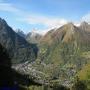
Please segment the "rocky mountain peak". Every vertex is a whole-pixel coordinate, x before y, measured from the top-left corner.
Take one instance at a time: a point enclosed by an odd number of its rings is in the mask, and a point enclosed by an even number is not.
[[[73,23],[71,22],[68,23],[63,26],[66,27],[73,29],[75,27]]]
[[[90,32],[90,25],[86,22],[85,21],[81,23],[80,28],[85,31],[88,32]]]
[[[5,20],[1,18],[0,19],[0,26],[5,25],[7,24]]]
[[[79,26],[87,26],[88,24],[88,23],[84,21],[80,23],[82,24]]]
[[[17,28],[16,33],[22,37],[24,37],[24,39],[26,35],[25,34],[22,30],[18,29]]]

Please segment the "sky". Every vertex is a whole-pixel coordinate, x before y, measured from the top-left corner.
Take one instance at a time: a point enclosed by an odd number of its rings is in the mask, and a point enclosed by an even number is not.
[[[9,25],[15,30],[18,29],[20,29],[26,33],[27,33],[33,30],[34,28],[37,32],[42,33],[44,33],[53,28],[56,28],[61,26],[69,22],[72,22],[76,24],[77,26],[80,22],[85,21],[87,21],[89,24],[90,20],[90,0],[0,0],[0,17],[6,20]]]

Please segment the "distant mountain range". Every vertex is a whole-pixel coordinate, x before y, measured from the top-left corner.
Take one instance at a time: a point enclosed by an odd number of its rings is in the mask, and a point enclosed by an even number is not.
[[[40,43],[39,42],[43,35],[38,33],[34,31],[32,31],[26,34],[24,32],[19,29],[18,29],[16,30],[15,30],[17,34],[21,36],[22,37],[24,37],[27,41],[28,42],[34,44]]]
[[[26,40],[30,43],[36,43],[36,44],[40,42],[40,40],[42,37],[43,36],[38,33],[34,32],[31,32],[26,35]]]

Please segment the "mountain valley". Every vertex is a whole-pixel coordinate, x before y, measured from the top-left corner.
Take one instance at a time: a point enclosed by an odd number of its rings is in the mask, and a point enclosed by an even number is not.
[[[17,72],[28,77],[31,80],[37,84],[35,85],[28,85],[30,86],[20,85],[25,88],[26,86],[26,90],[90,90],[90,24],[86,23],[87,22],[82,22],[80,26],[76,26],[72,23],[68,23],[56,29],[53,29],[47,32],[44,36],[37,33],[31,33],[31,32],[26,35],[24,35],[24,33],[20,31],[16,32],[10,27],[4,19],[0,18],[0,43],[7,51],[11,60],[12,65],[11,67]],[[77,89],[75,88],[80,88],[83,84],[88,85],[84,88],[88,88],[86,89]],[[80,83],[79,85],[77,84]]]

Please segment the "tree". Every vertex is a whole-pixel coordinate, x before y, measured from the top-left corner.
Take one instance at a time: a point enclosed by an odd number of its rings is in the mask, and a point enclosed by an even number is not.
[[[79,80],[78,75],[76,79],[76,80],[72,88],[72,90],[87,90],[87,86],[86,86],[85,82]]]

